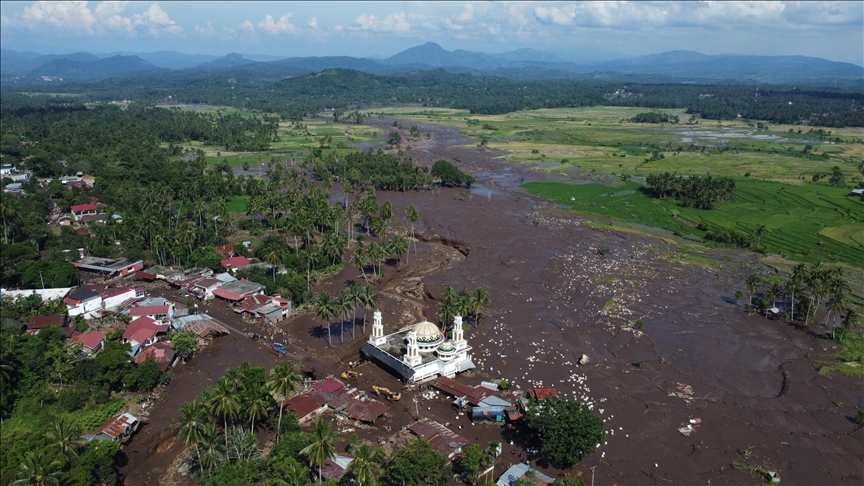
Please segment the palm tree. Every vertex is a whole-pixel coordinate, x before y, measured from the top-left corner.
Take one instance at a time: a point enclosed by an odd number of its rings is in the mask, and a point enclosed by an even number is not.
[[[61,469],[62,465],[58,460],[49,462],[50,457],[46,454],[44,449],[37,451],[30,451],[23,457],[20,466],[19,464],[18,480],[12,483],[13,486],[52,486],[60,484],[59,478],[62,473]]]
[[[379,297],[376,290],[371,285],[366,285],[362,287],[362,304],[364,308],[363,328],[363,332],[365,335],[365,327],[367,311],[375,309],[379,301]]]
[[[227,424],[229,419],[235,419],[239,413],[240,405],[237,399],[237,388],[231,385],[227,377],[220,377],[214,390],[211,402],[207,404],[210,413],[214,416],[221,416],[223,419],[223,431],[227,432],[228,428]],[[227,447],[227,433],[226,435],[226,449]]]
[[[352,253],[352,260],[354,264],[360,268],[364,278],[364,282],[365,280],[368,284],[368,278],[365,272],[365,267],[369,264],[369,260],[368,253],[364,248],[359,247]]]
[[[275,247],[270,249],[270,250],[265,257],[265,261],[272,266],[273,281],[275,284],[275,276],[278,268],[282,263],[280,256],[276,248]]]
[[[55,421],[52,427],[47,433],[48,438],[52,445],[57,446],[60,452],[69,460],[78,454],[78,449],[83,445],[84,441],[80,437],[79,431],[74,428],[73,424],[67,422],[65,417],[62,417]]]
[[[281,423],[285,401],[290,393],[295,392],[299,389],[298,384],[302,382],[302,377],[298,372],[297,365],[282,362],[272,369],[270,374],[271,378],[266,384],[271,393],[281,397],[278,423],[277,424],[277,437],[281,430]]]
[[[352,447],[351,452],[354,456],[354,460],[348,465],[347,472],[353,474],[355,480],[362,486],[366,483],[374,483],[377,474],[381,472],[381,465],[385,457],[385,453],[381,448],[371,446],[368,442],[364,442],[357,448]]]
[[[336,302],[328,292],[321,292],[316,294],[313,300],[313,304],[315,307],[316,316],[323,321],[327,327],[328,333],[328,341],[331,347],[332,345],[332,338],[330,328],[330,324],[329,320],[335,315]]]
[[[397,265],[401,260],[401,256],[406,254],[408,247],[408,243],[403,236],[394,236],[389,243],[388,248],[388,252],[393,256],[397,257]]]
[[[843,336],[841,336],[841,340],[845,335],[846,331],[855,326],[859,319],[859,315],[855,309],[850,307],[846,309],[846,315],[841,323],[841,327],[843,330]]]
[[[414,252],[416,256],[416,253],[415,225],[419,218],[419,214],[414,204],[410,204],[406,209],[406,218],[411,224],[411,240],[414,241]],[[406,255],[406,263],[408,262],[408,258]]]
[[[330,422],[322,418],[318,417],[313,419],[313,427],[310,436],[312,443],[299,452],[308,458],[309,462],[312,467],[318,467],[318,482],[321,482],[322,475],[321,471],[326,462],[334,458],[336,450],[335,445],[336,435],[331,427]]]
[[[387,256],[387,253],[382,244],[372,241],[366,249],[366,252],[373,265],[373,272],[377,276],[379,272],[378,270],[375,269],[375,263],[378,262]],[[380,271],[380,263],[379,265],[379,269]]]
[[[341,322],[340,335],[340,343],[344,343],[344,320],[354,311],[353,300],[348,289],[344,289],[335,300],[334,311],[340,318]]]
[[[256,420],[266,416],[272,402],[272,398],[266,385],[263,385],[259,388],[255,388],[247,389],[245,394],[244,407],[246,415],[251,420],[251,432],[254,434],[255,419]]]
[[[175,419],[179,426],[178,436],[183,439],[186,445],[195,444],[199,465],[201,462],[200,450],[198,444],[202,441],[207,421],[205,405],[194,400],[191,402],[183,403],[180,408],[180,415]]]
[[[12,198],[5,198],[0,199],[0,217],[2,217],[3,225],[4,240],[4,244],[8,244],[7,231],[7,219],[14,219],[17,215],[17,211],[10,203]]]
[[[769,291],[772,296],[772,307],[776,307],[776,298],[782,295],[783,291],[783,287],[781,283],[777,279],[773,279],[771,282]]]
[[[199,462],[202,467],[209,469],[213,469],[216,465],[224,460],[224,452],[227,447],[224,447],[218,437],[216,429],[214,425],[209,423],[204,425],[201,438],[199,451],[200,457]],[[225,432],[227,443],[227,428]]]
[[[352,341],[355,336],[354,330],[356,326],[356,309],[363,306],[363,292],[362,287],[353,282],[347,289],[348,294],[352,308],[352,324],[351,328],[352,332]]]
[[[752,296],[755,292],[761,285],[763,281],[759,276],[755,274],[751,274],[746,278],[745,282],[748,292],[748,305],[752,307]]]
[[[453,319],[457,315],[456,304],[453,300],[441,300],[438,304],[435,316],[442,322],[442,329],[446,329],[448,323],[452,323]]]
[[[473,307],[472,299],[470,293],[463,289],[457,294],[457,298],[455,300],[455,310],[457,314],[461,316],[465,316],[469,315]]]
[[[480,309],[488,306],[491,302],[489,294],[484,288],[479,288],[475,290],[472,296],[472,304],[475,318],[475,322],[479,328],[480,316]]]
[[[833,311],[835,314],[835,322],[836,320],[836,316],[843,312],[846,309],[845,300],[842,296],[835,295],[830,298],[826,304],[828,311],[826,318],[825,325],[826,327],[832,313]],[[834,336],[835,327],[832,320],[832,340]]]
[[[795,299],[795,295],[801,292],[805,280],[807,275],[807,269],[806,264],[803,263],[795,266],[790,274],[790,280],[787,282],[792,295],[791,310],[791,317],[794,322]]]

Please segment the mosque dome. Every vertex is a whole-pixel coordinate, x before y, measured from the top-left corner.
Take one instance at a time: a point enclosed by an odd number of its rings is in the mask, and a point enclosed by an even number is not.
[[[417,339],[418,343],[423,343],[427,344],[439,342],[443,340],[443,336],[436,325],[426,320],[415,325],[413,330],[417,335]]]

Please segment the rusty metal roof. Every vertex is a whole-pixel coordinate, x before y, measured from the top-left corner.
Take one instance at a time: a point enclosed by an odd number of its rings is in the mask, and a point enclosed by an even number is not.
[[[298,395],[286,401],[284,407],[289,410],[293,411],[301,419],[312,413],[325,405],[328,401],[328,397],[319,392],[314,393],[307,393]]]
[[[432,448],[449,459],[459,452],[462,447],[470,443],[468,440],[460,436],[439,423],[430,421],[417,421],[407,427],[419,437],[429,443]]]
[[[135,417],[128,413],[122,413],[117,415],[116,415],[107,421],[92,434],[94,436],[101,434],[105,434],[115,440],[130,432],[136,425],[139,420]]]
[[[484,398],[495,395],[492,391],[483,387],[470,387],[447,377],[438,377],[427,384],[455,397],[466,397],[468,402],[474,405],[479,405]]]

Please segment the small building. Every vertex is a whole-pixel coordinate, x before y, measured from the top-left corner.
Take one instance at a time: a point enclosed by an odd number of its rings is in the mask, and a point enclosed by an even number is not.
[[[246,298],[263,292],[264,286],[254,282],[245,280],[238,280],[224,284],[213,291],[213,295],[232,302],[238,302]]]
[[[79,288],[69,293],[69,294],[64,300],[67,306],[67,314],[71,317],[81,315],[86,319],[93,317],[92,313],[103,308],[103,298],[99,293],[85,288]]]
[[[175,357],[175,353],[171,348],[171,343],[166,341],[156,342],[143,348],[134,359],[137,364],[141,364],[149,358],[151,358],[159,364],[162,371],[165,372],[173,363]]]
[[[71,342],[76,342],[80,343],[85,354],[96,354],[103,348],[105,335],[104,333],[97,331],[92,331],[90,332],[84,333],[77,336],[73,337]]]
[[[142,347],[155,343],[157,339],[156,335],[159,331],[159,327],[153,319],[144,315],[132,321],[128,326],[122,337],[124,343],[128,343],[133,346],[132,355],[135,358]]]
[[[546,387],[542,388],[532,388],[528,390],[529,396],[537,400],[542,400],[548,397],[553,397],[558,398],[558,394],[556,389],[552,387]]]
[[[206,300],[212,299],[214,290],[224,283],[219,279],[212,277],[203,278],[194,283],[192,287],[191,292],[199,298]]]
[[[112,276],[118,273],[123,276],[131,275],[143,269],[143,260],[131,261],[124,258],[113,259],[87,256],[71,263],[83,270],[95,272],[108,276]]]
[[[851,194],[854,195],[860,196],[864,196],[864,188],[854,188],[856,189],[852,189]]]
[[[283,308],[279,303],[273,302],[272,298],[262,294],[258,294],[245,298],[241,303],[239,309],[255,316],[264,318],[272,324],[281,320],[284,315]]]
[[[14,182],[15,183],[10,183],[5,186],[4,188],[4,192],[9,193],[22,193],[23,191],[23,185],[22,183]]]
[[[417,421],[407,427],[410,431],[429,444],[434,450],[448,459],[451,463],[455,456],[462,453],[462,448],[471,442],[450,430],[440,423],[432,421]]]
[[[240,268],[250,265],[251,262],[244,256],[234,256],[222,260],[221,265],[226,269],[235,271]]]
[[[174,304],[169,302],[164,305],[146,306],[135,306],[129,308],[129,315],[134,318],[136,317],[147,316],[154,320],[163,320],[172,318],[174,314]]]
[[[17,171],[17,167],[12,164],[0,164],[0,176],[6,176],[11,174]]]
[[[532,486],[545,486],[553,483],[554,479],[536,470],[525,464],[520,463],[512,466],[503,473],[496,482],[497,486],[515,486],[520,480],[529,482],[533,482]],[[525,476],[529,471],[533,472],[533,475]],[[533,480],[528,478],[533,477]]]
[[[33,289],[19,290],[0,290],[0,296],[7,297],[15,301],[21,298],[25,298],[35,294],[40,296],[43,301],[56,300],[64,299],[74,287],[67,287],[65,288]]]
[[[218,322],[210,316],[206,314],[197,314],[179,317],[175,315],[175,318],[171,320],[171,327],[177,330],[186,331],[195,333],[199,337],[204,338],[213,335],[229,334],[228,330]]]
[[[227,244],[225,245],[214,248],[216,252],[221,255],[229,258],[234,256],[234,244]]]
[[[83,215],[77,218],[78,223],[85,225],[92,223],[106,224],[107,219],[107,215],[104,213],[99,213],[97,214],[89,214]]]
[[[140,423],[136,417],[128,413],[121,413],[114,416],[107,421],[89,436],[85,439],[88,441],[95,440],[111,440],[123,442],[129,438],[137,429]]]
[[[57,220],[57,224],[60,226],[71,226],[72,222],[72,218],[68,216],[62,216]]]
[[[119,287],[107,289],[101,294],[103,301],[103,308],[112,310],[125,308],[132,304],[135,300],[139,298],[138,292],[134,289]]]
[[[326,461],[325,465],[321,470],[321,476],[320,481],[332,480],[338,483],[345,474],[349,465],[355,458],[351,456],[336,453],[333,458]],[[317,467],[314,471],[316,477],[318,474],[318,470]]]
[[[43,329],[47,327],[54,326],[62,328],[66,326],[67,322],[67,315],[52,315],[50,316],[35,316],[30,319],[27,325],[28,332],[32,332],[33,334],[37,334],[39,330]]]
[[[301,424],[327,409],[328,398],[321,392],[307,393],[297,395],[286,401],[284,405],[284,408],[293,412],[298,416],[298,420]]]
[[[86,203],[88,204],[74,205],[71,206],[71,211],[73,216],[76,220],[80,220],[81,217],[87,215],[95,215],[97,212],[97,208],[95,204],[91,203]]]
[[[10,318],[6,318],[2,320],[2,328],[15,328],[18,332],[25,330],[28,325],[24,323],[15,319]]]

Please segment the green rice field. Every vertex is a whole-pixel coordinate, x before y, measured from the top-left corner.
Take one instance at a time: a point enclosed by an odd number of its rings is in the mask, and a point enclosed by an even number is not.
[[[639,184],[631,182],[621,187],[611,187],[596,183],[580,184],[541,182],[526,183],[523,187],[531,193],[566,206],[582,213],[601,216],[606,219],[665,229],[683,235],[704,237],[706,233],[696,227],[701,224],[709,229],[731,231],[748,234],[753,241],[760,224],[767,227],[761,242],[769,253],[780,253],[791,259],[804,262],[829,261],[841,262],[864,268],[864,202],[858,197],[850,196],[850,190],[820,185],[793,185],[749,179],[737,179],[732,201],[722,203],[715,210],[704,210],[682,206],[672,199],[655,199],[643,193]]]

